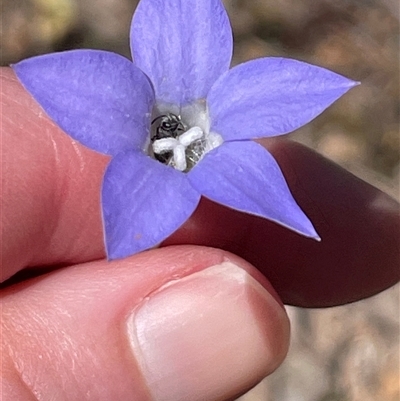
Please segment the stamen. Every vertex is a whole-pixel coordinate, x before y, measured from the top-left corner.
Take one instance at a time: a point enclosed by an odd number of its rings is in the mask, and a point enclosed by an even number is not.
[[[190,145],[187,147],[186,152],[186,156],[189,167],[190,168],[194,167],[201,159],[204,156],[205,152],[206,141],[205,141],[204,137],[200,139],[195,141]]]

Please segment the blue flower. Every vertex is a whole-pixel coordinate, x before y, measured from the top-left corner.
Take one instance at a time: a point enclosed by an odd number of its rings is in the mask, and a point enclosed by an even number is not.
[[[296,203],[274,158],[252,139],[282,135],[304,126],[357,83],[325,69],[294,60],[274,57],[253,60],[229,69],[233,47],[230,23],[221,0],[141,0],[133,17],[130,39],[133,62],[115,53],[91,50],[75,50],[30,58],[13,66],[16,76],[52,119],[73,138],[89,148],[112,157],[105,173],[102,189],[102,207],[107,255],[111,259],[125,257],[157,245],[179,228],[194,212],[202,196],[237,210],[267,218],[308,237],[319,238],[311,223]]]

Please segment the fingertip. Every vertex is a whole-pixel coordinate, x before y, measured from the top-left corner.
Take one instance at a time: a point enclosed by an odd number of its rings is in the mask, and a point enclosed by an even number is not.
[[[243,269],[229,261],[227,261],[194,273],[160,288],[141,304],[128,320],[128,330],[131,346],[150,390],[154,400],[181,400],[228,399],[252,387],[275,369],[282,361],[286,354],[289,340],[289,330],[288,321],[283,309],[267,291]]]

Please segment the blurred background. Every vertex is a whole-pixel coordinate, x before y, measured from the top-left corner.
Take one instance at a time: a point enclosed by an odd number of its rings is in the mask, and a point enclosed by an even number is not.
[[[400,174],[399,91],[399,1],[394,0],[224,0],[233,27],[235,42],[234,65],[256,57],[273,56],[291,57],[328,68],[362,83],[310,124],[291,134],[291,138],[313,148],[357,175],[398,199]],[[246,401],[400,401],[399,340],[399,286],[364,301],[331,309],[311,310],[288,307],[293,327],[292,345],[286,362],[272,375],[239,400]],[[109,50],[129,56],[128,35],[131,17],[138,0],[1,0],[0,53],[3,66],[33,55],[75,48],[95,48]]]

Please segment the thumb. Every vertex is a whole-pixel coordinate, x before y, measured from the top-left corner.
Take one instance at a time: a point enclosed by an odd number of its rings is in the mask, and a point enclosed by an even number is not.
[[[33,399],[80,400],[132,400],[136,401],[159,400],[226,400],[244,393],[277,367],[287,353],[289,332],[288,320],[283,308],[269,284],[255,269],[239,258],[220,250],[190,246],[160,248],[142,253],[128,259],[111,262],[100,261],[58,270],[5,289],[2,294],[3,370],[3,395],[7,400],[16,399],[23,401]]]

